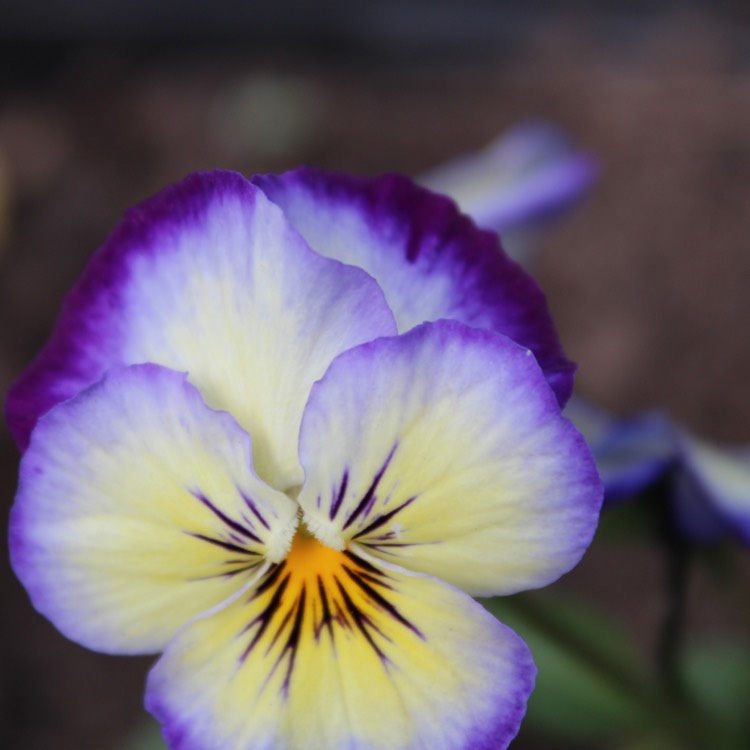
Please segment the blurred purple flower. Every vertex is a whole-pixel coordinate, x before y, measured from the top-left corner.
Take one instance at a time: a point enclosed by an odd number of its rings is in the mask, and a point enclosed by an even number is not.
[[[676,529],[686,538],[699,543],[711,543],[727,536],[735,536],[745,545],[750,546],[750,447],[721,448],[697,438],[674,424],[665,416],[657,412],[646,412],[627,418],[616,418],[574,394],[566,409],[566,414],[581,430],[592,448],[605,488],[605,505],[612,505],[634,497],[652,488],[659,482],[665,482],[670,513]]]
[[[473,218],[479,226],[501,233],[505,249],[519,261],[525,261],[531,233],[541,225],[557,218],[586,194],[597,178],[599,171],[597,160],[591,155],[575,148],[563,132],[554,125],[539,121],[528,121],[515,126],[479,152],[460,156],[422,176],[419,182],[436,191],[447,194],[454,198],[462,210]]]

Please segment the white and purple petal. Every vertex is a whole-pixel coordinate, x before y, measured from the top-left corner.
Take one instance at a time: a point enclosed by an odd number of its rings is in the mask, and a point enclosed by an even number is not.
[[[185,375],[152,364],[113,369],[98,383],[52,409],[39,420],[21,464],[19,488],[10,522],[11,563],[37,609],[70,638],[94,649],[115,653],[146,653],[161,650],[176,631],[194,616],[221,603],[261,573],[264,565],[282,558],[288,550],[297,517],[297,505],[286,496],[262,483],[253,471],[250,438],[229,414],[208,409],[195,387],[186,382]]]
[[[281,175],[262,175],[253,178],[318,253],[366,269],[380,284],[402,332],[426,321],[449,318],[504,334],[533,352],[562,405],[567,401],[572,389],[574,366],[564,356],[543,294],[533,279],[501,251],[497,235],[478,229],[451,200],[420,187],[404,176],[393,174],[370,179],[303,168]]]
[[[93,259],[65,303],[54,336],[9,394],[7,409],[10,426],[22,450],[37,419],[53,405],[68,398],[95,381],[111,366],[152,362],[186,372],[212,407],[228,410],[252,434],[256,471],[273,485],[284,490],[302,480],[295,450],[300,417],[310,388],[336,354],[352,346],[396,330],[392,316],[376,283],[364,272],[315,254],[264,193],[236,173],[215,172],[193,175],[131,210]]]
[[[306,750],[324,748],[340,750],[504,750],[517,732],[536,673],[527,647],[520,638],[462,592],[438,581],[327,548],[301,532],[296,538],[289,557],[265,576],[257,585],[217,613],[194,620],[174,638],[149,676],[146,705],[164,725],[164,733],[171,750]]]
[[[340,355],[313,389],[302,420],[300,455],[306,478],[298,499],[310,530],[330,547],[362,548],[381,559],[440,578],[475,596],[503,594],[545,585],[575,566],[589,544],[597,525],[602,489],[589,448],[574,426],[562,416],[554,396],[532,354],[504,336],[451,321],[424,324],[398,337],[381,338]]]

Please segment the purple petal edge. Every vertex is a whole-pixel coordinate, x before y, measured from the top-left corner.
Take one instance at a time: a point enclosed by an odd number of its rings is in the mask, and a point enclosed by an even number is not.
[[[117,364],[126,364],[117,353],[122,333],[118,330],[116,310],[121,306],[121,294],[128,271],[124,258],[132,251],[154,252],[146,248],[156,233],[167,231],[175,223],[195,219],[217,193],[231,192],[253,202],[257,191],[241,174],[217,170],[212,172],[194,173],[126,212],[123,219],[91,259],[80,279],[65,298],[57,324],[48,342],[9,390],[6,401],[6,417],[10,431],[22,453],[27,449],[31,432],[38,419],[54,405],[73,396],[83,388],[99,379],[108,368]]]
[[[516,737],[519,731],[526,712],[529,698],[535,687],[537,671],[530,649],[524,640],[511,628],[498,620],[496,624],[506,631],[506,635],[514,637],[518,644],[517,654],[519,655],[517,667],[515,699],[511,715],[498,716],[496,722],[488,726],[477,727],[473,735],[468,739],[461,750],[505,750]],[[523,653],[523,661],[519,657]]]

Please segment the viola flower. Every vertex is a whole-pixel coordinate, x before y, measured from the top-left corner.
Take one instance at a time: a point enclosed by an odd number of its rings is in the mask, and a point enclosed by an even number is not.
[[[72,640],[106,653],[162,653],[148,679],[146,705],[162,723],[169,747],[190,750],[505,748],[517,731],[535,675],[527,645],[472,599],[546,585],[575,565],[592,539],[602,490],[587,444],[559,409],[570,393],[573,369],[561,351],[541,293],[531,279],[497,250],[497,240],[458,213],[453,203],[394,175],[369,180],[301,169],[283,176],[246,179],[227,172],[194,175],[129,212],[68,297],[52,339],[9,394],[9,423],[24,453],[11,521],[11,559],[35,606]]]
[[[567,404],[566,413],[583,432],[592,448],[605,489],[604,505],[613,505],[636,497],[660,483],[664,488],[665,496],[674,529],[684,538],[696,543],[711,543],[732,536],[746,546],[750,546],[750,450],[746,447],[719,447],[696,437],[658,412],[647,412],[619,419],[592,405],[579,396],[574,396]]]

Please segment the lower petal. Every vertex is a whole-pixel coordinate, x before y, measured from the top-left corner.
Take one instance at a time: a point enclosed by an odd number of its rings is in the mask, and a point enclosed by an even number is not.
[[[287,561],[273,568],[254,590],[243,595],[222,611],[194,621],[177,635],[150,674],[146,705],[162,723],[169,746],[176,750],[296,750],[303,748],[333,748],[351,750],[456,750],[465,748],[503,750],[517,733],[536,674],[528,649],[521,639],[463,593],[432,578],[373,563],[348,551],[332,551],[304,533],[298,533]]]

